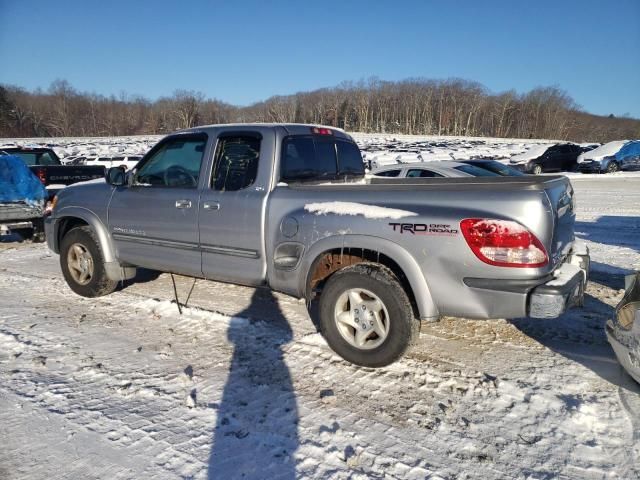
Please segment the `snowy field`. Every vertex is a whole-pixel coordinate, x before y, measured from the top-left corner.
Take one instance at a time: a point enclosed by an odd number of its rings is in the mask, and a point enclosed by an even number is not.
[[[408,135],[351,133],[362,149],[365,160],[370,160],[382,165],[394,163],[398,160],[405,162],[479,158],[484,157],[507,159],[526,150],[532,146],[542,143],[551,143],[551,140],[537,140],[463,137],[413,136]],[[81,156],[139,155],[145,153],[163,136],[151,135],[152,136],[65,138],[0,139],[0,146],[47,146],[53,148],[63,161],[66,157]]]
[[[552,320],[504,319],[482,321],[448,318],[423,326],[419,342],[404,359],[389,367],[375,370],[351,366],[332,353],[309,319],[304,304],[290,297],[261,290],[198,280],[182,317],[177,313],[169,275],[145,271],[111,296],[90,300],[73,295],[62,278],[57,259],[44,246],[5,240],[0,247],[0,479],[102,478],[107,479],[179,478],[250,479],[332,478],[345,479],[640,479],[640,388],[619,366],[604,334],[604,325],[622,295],[623,275],[640,267],[640,174],[571,175],[578,202],[577,235],[588,242],[594,263],[585,306]],[[449,151],[523,151],[526,141],[463,139],[387,138],[362,135],[356,137],[368,153],[391,156],[417,142],[440,142],[433,154]],[[194,281],[180,277],[177,286],[184,301]],[[118,147],[117,140],[93,140],[85,143]]]

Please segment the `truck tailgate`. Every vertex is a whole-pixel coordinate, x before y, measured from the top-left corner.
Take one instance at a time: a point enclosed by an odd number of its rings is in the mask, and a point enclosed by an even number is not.
[[[29,204],[22,202],[12,202],[10,203],[0,203],[0,222],[5,222],[17,220],[24,220],[42,217],[44,212],[43,203],[35,204]]]
[[[79,182],[91,180],[104,177],[105,169],[101,166],[93,166],[89,165],[85,166],[59,165],[47,165],[45,166],[30,166],[31,170],[42,180],[44,180],[45,185],[56,184],[68,185]]]

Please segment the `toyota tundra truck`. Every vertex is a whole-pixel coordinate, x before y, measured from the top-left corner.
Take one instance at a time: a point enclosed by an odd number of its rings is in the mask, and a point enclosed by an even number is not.
[[[366,179],[361,153],[353,139],[339,128],[295,124],[239,124],[198,127],[166,136],[130,172],[116,166],[107,171],[105,180],[75,184],[59,192],[45,226],[49,248],[60,255],[61,270],[70,288],[80,296],[95,297],[112,293],[120,281],[133,278],[138,267],[251,286],[264,286],[317,304],[319,329],[332,349],[349,362],[368,367],[385,366],[400,358],[418,336],[420,324],[448,316],[480,319],[526,317],[548,318],[560,316],[568,307],[581,304],[589,267],[588,249],[574,238],[574,191],[565,176],[525,176],[521,177]]]

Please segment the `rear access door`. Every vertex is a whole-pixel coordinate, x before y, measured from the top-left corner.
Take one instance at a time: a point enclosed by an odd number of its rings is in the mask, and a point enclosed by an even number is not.
[[[200,246],[202,253],[202,271],[206,278],[258,286],[265,281],[266,269],[264,234],[266,205],[271,179],[275,143],[273,130],[259,127],[247,129],[222,129],[218,136],[213,161],[213,168],[208,184],[201,193],[199,215]]]

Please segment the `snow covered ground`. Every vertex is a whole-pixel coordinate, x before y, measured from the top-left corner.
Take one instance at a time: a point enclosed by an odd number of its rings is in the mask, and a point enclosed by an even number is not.
[[[228,478],[481,479],[529,478],[630,479],[640,477],[640,388],[619,366],[605,338],[604,325],[622,295],[623,275],[640,266],[640,175],[626,174],[572,176],[578,203],[577,233],[592,249],[593,271],[584,306],[553,320],[505,319],[482,321],[448,318],[423,326],[419,343],[404,359],[389,367],[377,370],[354,367],[333,354],[315,330],[303,303],[282,294],[213,282],[197,281],[184,315],[177,314],[169,275],[145,272],[111,296],[90,300],[73,295],[62,279],[57,258],[42,245],[1,241],[0,245],[0,479],[101,478]],[[184,301],[194,281],[178,277],[179,296]]]
[[[536,145],[555,142],[551,140],[505,139],[498,138],[470,137],[416,136],[410,135],[351,133],[362,149],[365,160],[370,160],[379,166],[396,163],[398,159],[404,162],[479,158],[484,157],[507,159]],[[72,156],[85,156],[136,155],[146,153],[162,136],[157,135],[150,136],[63,138],[0,139],[0,146],[47,146],[53,148],[62,159]]]

